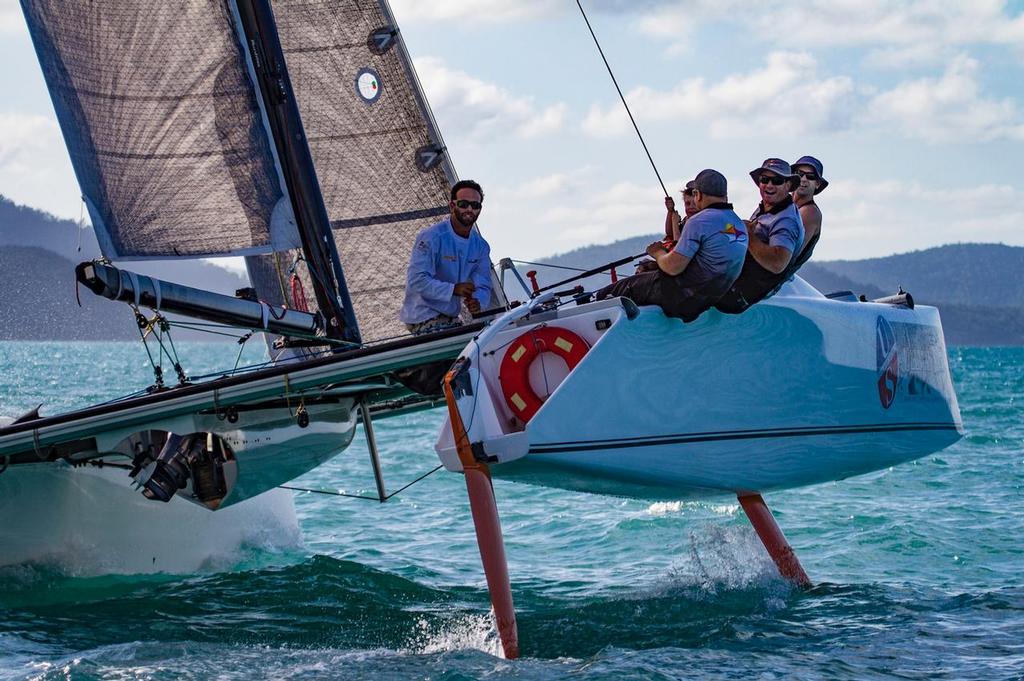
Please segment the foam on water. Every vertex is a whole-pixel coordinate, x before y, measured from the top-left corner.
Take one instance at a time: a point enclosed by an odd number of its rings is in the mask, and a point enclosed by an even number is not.
[[[492,611],[487,613],[464,615],[449,620],[421,619],[417,622],[417,630],[409,647],[402,652],[414,654],[430,654],[469,650],[477,650],[496,657],[504,658],[504,656]]]

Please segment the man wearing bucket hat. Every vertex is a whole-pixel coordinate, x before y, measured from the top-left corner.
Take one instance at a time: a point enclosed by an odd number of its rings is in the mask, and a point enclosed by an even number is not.
[[[799,178],[784,159],[769,158],[749,174],[759,189],[762,201],[747,224],[750,237],[747,253],[741,273],[730,289],[714,306],[721,311],[729,313],[740,313],[755,303],[773,294],[792,274],[791,267],[799,253],[804,241],[804,227],[791,195],[799,184]]]
[[[793,170],[797,174],[801,182],[793,193],[793,199],[799,211],[805,230],[804,243],[796,262],[796,269],[810,258],[820,235],[820,231],[822,220],[822,213],[813,198],[825,189],[829,183],[823,176],[823,164],[813,156],[803,156],[791,165]]]
[[[727,201],[727,180],[720,172],[706,168],[694,180],[695,205],[700,210],[687,219],[675,247],[669,250],[661,240],[650,244],[646,250],[656,264],[657,270],[641,273],[621,280],[594,293],[597,299],[618,296],[628,297],[639,305],[660,305],[667,316],[680,318],[685,322],[692,321],[711,306],[733,283],[742,268],[748,240],[745,226]]]

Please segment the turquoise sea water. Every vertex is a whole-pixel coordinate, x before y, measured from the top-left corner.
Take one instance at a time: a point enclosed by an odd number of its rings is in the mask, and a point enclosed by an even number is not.
[[[523,660],[499,659],[462,479],[442,470],[386,504],[297,492],[304,546],[243,546],[232,571],[184,575],[77,577],[48,565],[0,568],[0,679],[182,678],[503,679],[586,678],[883,678],[1024,679],[1024,348],[953,348],[950,359],[967,434],[961,442],[930,458],[850,480],[769,495],[766,499],[817,587],[804,593],[780,580],[734,499],[655,504],[495,482],[518,615]],[[131,344],[0,343],[0,415],[14,415],[45,401],[44,414],[129,392],[151,381],[141,349]],[[435,411],[377,423],[387,485],[393,490],[438,463],[431,447],[444,414]],[[348,451],[294,484],[305,487],[372,493],[375,486],[360,436]],[[237,346],[192,344],[181,348],[187,368],[233,364]]]

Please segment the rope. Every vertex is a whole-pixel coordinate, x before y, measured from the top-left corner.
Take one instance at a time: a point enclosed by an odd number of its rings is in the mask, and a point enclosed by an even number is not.
[[[415,479],[393,492],[387,495],[382,499],[376,496],[361,495],[351,494],[327,490],[297,487],[285,485],[279,485],[278,488],[284,489],[326,495],[351,498],[368,500],[378,502],[389,500],[405,490],[441,469],[443,465],[438,465],[433,469]]]
[[[564,285],[602,272],[607,269],[611,269],[631,262],[646,255],[645,252],[614,261],[580,273],[574,276],[552,284],[542,287],[532,295],[535,296],[545,291],[560,287]]]
[[[642,145],[664,193],[665,197],[670,197],[645,142],[614,75],[588,19],[580,0],[576,0],[578,6],[602,58],[610,76]]]
[[[305,312],[309,312],[308,304],[304,293],[304,289],[301,280],[297,274],[293,273],[291,276],[291,291],[293,308],[299,311]]]
[[[80,216],[77,224],[78,230],[78,243],[76,253],[81,253],[82,247],[82,241],[84,229],[84,222],[85,202],[83,197],[80,201]],[[76,294],[77,292],[77,286],[76,288]]]
[[[151,352],[146,339],[147,334],[143,328],[153,329],[151,325],[141,313],[138,308],[133,306],[136,318],[136,325],[139,331],[141,340],[146,351],[155,375],[155,388],[163,388],[162,365],[162,355],[159,367]]]
[[[512,260],[513,263],[532,266],[543,267],[579,272],[584,272],[585,270],[581,268],[543,263],[529,262],[531,261]]]
[[[274,251],[274,264],[281,295],[281,299],[286,302],[288,301],[285,285],[285,279],[281,264],[281,253]]]
[[[180,361],[175,348],[170,330],[170,324],[165,318],[161,317],[161,331],[166,333],[167,339],[173,355],[172,361],[178,377],[180,385],[188,382],[187,376],[181,366]],[[157,288],[159,302],[159,285]]]
[[[251,332],[246,334],[239,338],[238,342],[240,346],[232,371],[237,371],[244,348],[247,341],[251,338],[253,334]]]

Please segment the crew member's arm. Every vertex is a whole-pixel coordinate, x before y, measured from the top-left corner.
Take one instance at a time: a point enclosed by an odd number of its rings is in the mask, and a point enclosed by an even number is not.
[[[492,293],[490,260],[489,253],[489,246],[481,240],[483,246],[476,256],[477,259],[469,275],[471,283],[476,288],[470,297],[465,298],[467,309],[474,314],[485,308],[490,304]]]
[[[407,272],[407,287],[419,293],[423,299],[441,304],[449,303],[455,294],[456,283],[442,281],[438,277],[435,254],[439,244],[427,234],[419,233],[413,248]]]
[[[752,257],[763,267],[769,271],[777,274],[782,272],[789,263],[792,257],[792,251],[781,246],[772,246],[762,243],[758,238],[751,238],[748,243],[748,250]]]
[[[665,204],[667,211],[665,223],[665,233],[666,239],[670,239],[674,241],[678,241],[680,234],[680,226],[681,218],[679,214],[675,209],[674,199],[670,197],[665,197]]]
[[[776,274],[781,273],[789,264],[793,256],[794,243],[799,237],[789,240],[789,231],[782,229],[774,229],[768,244],[764,243],[754,235],[754,227],[748,225],[748,232],[751,236],[748,240],[748,253],[765,269]],[[776,227],[782,227],[777,222]]]
[[[683,272],[689,263],[691,258],[682,254],[675,250],[667,251],[662,242],[654,242],[648,246],[646,250],[647,254],[654,258],[660,270],[671,276],[677,275]]]
[[[812,238],[820,232],[822,220],[822,214],[819,208],[812,202],[800,207],[799,211],[805,230],[803,243],[801,245],[800,252],[802,252]]]

